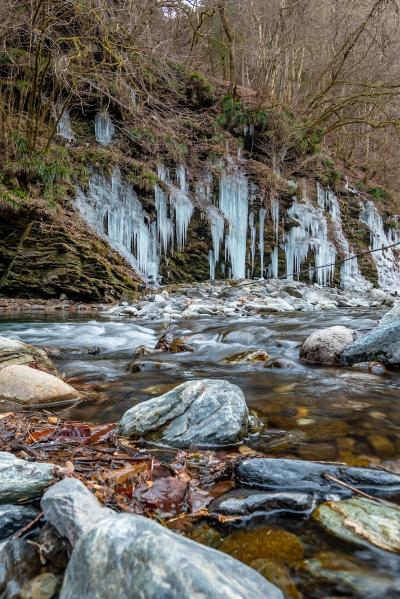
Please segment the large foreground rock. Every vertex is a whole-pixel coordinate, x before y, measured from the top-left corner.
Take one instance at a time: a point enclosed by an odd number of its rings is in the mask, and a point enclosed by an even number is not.
[[[110,509],[104,507],[95,496],[81,481],[71,478],[65,478],[65,479],[49,488],[43,496],[41,502],[41,506],[45,517],[56,529],[61,536],[67,538],[73,546],[83,534],[89,530],[100,520],[108,516],[112,516],[115,513]]]
[[[360,545],[372,544],[387,551],[400,553],[400,510],[398,506],[389,502],[381,503],[362,497],[354,497],[348,500],[336,502],[334,501],[323,504],[314,512],[313,518],[329,532],[342,539]]]
[[[248,411],[243,393],[239,387],[223,380],[202,379],[183,383],[160,397],[138,404],[124,414],[119,425],[119,434],[126,436],[131,436],[159,442],[166,445],[184,448],[194,445],[201,446],[220,446],[233,444],[243,439],[247,428]]]
[[[253,570],[227,555],[172,533],[160,525],[143,517],[129,514],[123,514],[116,517],[107,518],[82,537],[75,547],[68,566],[59,599],[76,599],[83,596],[92,599],[132,599],[136,598],[147,599],[283,599],[282,592]]]
[[[13,503],[23,500],[32,500],[40,497],[48,486],[55,482],[54,473],[55,467],[51,464],[34,462],[30,462],[20,459],[9,453],[5,452],[0,452],[0,504]]]
[[[25,343],[20,341],[0,336],[0,369],[13,365],[30,365],[35,366],[43,370],[46,370],[55,374],[58,372],[44,350]]]
[[[386,366],[394,368],[400,368],[400,319],[380,326],[361,337],[348,346],[341,354],[341,361],[346,364],[353,364],[361,362],[371,362],[373,361],[380,362]]]
[[[332,493],[350,496],[351,491],[337,483],[326,475],[334,478],[348,485],[372,494],[395,494],[400,492],[400,475],[390,473],[379,469],[355,467],[343,467],[299,460],[267,458],[253,458],[242,461],[236,468],[236,479],[242,485],[271,490],[287,490],[299,492],[313,492],[323,496]]]
[[[79,392],[69,385],[60,379],[50,374],[22,365],[7,366],[0,371],[0,398],[26,405],[60,402],[80,398]]]
[[[391,309],[391,310],[386,313],[382,318],[379,323],[379,325],[385,325],[391,323],[400,322],[400,302],[397,302]]]
[[[306,339],[300,349],[300,358],[303,362],[319,364],[333,364],[339,360],[339,356],[345,347],[352,343],[354,338],[354,333],[351,329],[341,326],[334,326],[315,332]]]

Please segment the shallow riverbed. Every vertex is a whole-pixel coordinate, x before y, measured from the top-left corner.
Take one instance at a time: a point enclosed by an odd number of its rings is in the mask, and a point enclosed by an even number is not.
[[[196,378],[224,378],[242,387],[249,406],[268,424],[263,433],[248,440],[246,445],[272,456],[288,456],[311,460],[341,461],[351,465],[379,464],[400,458],[400,374],[375,375],[350,369],[313,367],[302,365],[298,359],[299,344],[314,330],[338,324],[365,331],[374,327],[385,310],[376,309],[346,309],[307,313],[270,314],[264,317],[235,320],[206,318],[179,322],[174,330],[195,348],[193,353],[151,355],[149,361],[156,360],[157,365],[150,363],[143,372],[128,373],[127,367],[135,349],[142,344],[152,348],[167,326],[161,322],[137,322],[129,319],[91,318],[31,315],[6,316],[0,317],[0,334],[49,348],[56,365],[76,386],[83,385],[88,389],[87,401],[63,411],[64,417],[101,423],[115,421],[133,404],[161,394],[185,380]],[[363,597],[400,597],[400,590],[388,580],[400,571],[400,558],[382,551],[358,548],[338,541],[324,533],[313,523],[303,518],[276,517],[245,522],[238,531],[237,526],[220,528],[202,523],[185,532],[202,541],[220,548],[249,563],[255,560],[265,560],[257,568],[279,573],[290,597]],[[234,365],[223,363],[226,358],[243,350],[263,348],[272,358],[285,358],[295,363],[289,368],[266,368],[262,365]],[[304,564],[304,559],[314,558],[322,552],[326,553],[310,565]],[[289,576],[295,581],[297,588],[290,588]]]

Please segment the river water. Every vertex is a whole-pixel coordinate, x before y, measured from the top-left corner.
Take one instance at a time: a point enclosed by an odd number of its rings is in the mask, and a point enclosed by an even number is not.
[[[193,346],[194,353],[149,355],[143,357],[144,371],[130,373],[127,368],[136,347],[143,345],[152,348],[167,326],[164,322],[148,322],[97,316],[93,318],[76,318],[35,314],[0,317],[0,334],[48,348],[58,368],[77,386],[83,385],[88,394],[85,401],[62,412],[66,418],[102,423],[116,421],[133,404],[157,396],[184,381],[197,378],[227,379],[242,388],[249,406],[267,425],[263,433],[247,440],[246,444],[271,456],[345,462],[350,465],[380,464],[400,459],[400,373],[377,374],[336,367],[312,367],[299,363],[299,344],[315,330],[340,324],[363,332],[373,328],[384,311],[358,308],[306,313],[271,314],[264,317],[229,320],[204,319],[181,321],[174,326],[175,332]],[[372,597],[400,597],[400,586],[396,589],[389,581],[400,572],[400,561],[396,556],[374,549],[358,549],[329,537],[308,520],[275,517],[271,519],[246,521],[243,529],[219,529],[203,523],[191,533],[195,538],[225,550],[248,563],[263,558],[268,567],[285,579],[280,583],[290,597]],[[224,363],[225,358],[248,349],[264,349],[272,358],[285,358],[294,362],[290,368],[266,368],[261,364],[242,365]],[[304,574],[303,559],[323,555],[325,574]],[[336,571],[344,569],[347,573],[346,583]],[[358,582],[349,583],[349,570]],[[277,547],[271,556],[271,546]]]

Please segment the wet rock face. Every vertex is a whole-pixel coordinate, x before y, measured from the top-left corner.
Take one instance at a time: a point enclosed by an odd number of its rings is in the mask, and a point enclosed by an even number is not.
[[[52,524],[61,536],[67,538],[73,546],[82,535],[95,525],[100,519],[113,515],[113,511],[102,506],[98,500],[92,492],[88,490],[82,482],[72,478],[66,478],[48,489],[41,499],[41,506],[46,520]]]
[[[272,493],[251,491],[243,489],[236,489],[231,492],[224,495],[211,503],[209,507],[210,513],[245,516],[257,513],[289,512],[302,513],[310,512],[315,503],[313,495],[304,493],[290,492],[278,492]]]
[[[400,475],[393,474],[385,471],[371,468],[343,467],[299,460],[264,458],[255,458],[242,461],[237,467],[235,475],[239,484],[246,486],[272,490],[288,490],[308,493],[313,492],[323,497],[333,493],[348,496],[352,495],[351,490],[347,489],[328,477],[332,477],[356,488],[372,494],[395,494],[400,492]]]
[[[38,510],[33,507],[27,506],[11,505],[8,504],[4,505],[0,505],[0,541],[5,539],[21,529],[38,515]]]
[[[197,596],[206,599],[242,599],[247,596],[256,599],[284,599],[281,591],[247,566],[224,554],[174,534],[158,524],[140,516],[124,514],[114,518],[106,518],[80,540],[73,551],[59,599],[74,599],[87,596],[93,599],[140,597],[144,599],[157,599],[164,597],[171,599],[192,599]]]
[[[388,367],[395,368],[400,368],[400,320],[396,320],[380,326],[361,337],[352,343],[342,351],[340,358],[342,362],[347,365],[363,362],[379,362]]]
[[[20,341],[0,336],[0,370],[8,366],[17,365],[31,365],[50,372],[57,375],[57,370],[47,355],[45,351]]]
[[[247,430],[248,411],[243,393],[239,387],[223,380],[204,379],[185,382],[161,396],[139,404],[127,411],[122,418],[119,425],[119,433],[125,436],[142,438],[159,442],[169,446],[184,448],[194,445],[201,446],[222,446],[236,443],[244,438]]]
[[[75,389],[60,379],[50,374],[22,365],[14,365],[3,368],[0,372],[0,397],[4,399],[25,405],[46,404],[77,399],[81,396]]]
[[[32,500],[40,497],[48,486],[55,482],[54,473],[54,466],[51,464],[25,461],[17,458],[13,455],[6,452],[0,452],[0,504],[15,503],[21,500]]]
[[[333,364],[339,360],[339,356],[343,349],[353,342],[354,336],[354,332],[348,328],[340,326],[333,326],[314,333],[306,339],[300,349],[300,358],[303,362],[319,364]]]
[[[321,505],[313,514],[313,518],[330,533],[346,541],[361,545],[372,544],[386,551],[400,553],[400,511],[397,505],[387,502],[381,503],[362,497],[354,497],[348,500],[337,502],[332,501]]]

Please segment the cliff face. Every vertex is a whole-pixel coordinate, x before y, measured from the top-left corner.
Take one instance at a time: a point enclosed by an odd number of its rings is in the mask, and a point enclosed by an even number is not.
[[[137,292],[139,283],[199,281],[211,278],[257,278],[296,277],[323,285],[337,285],[346,289],[367,290],[373,285],[400,294],[400,255],[397,247],[347,260],[355,254],[392,245],[400,241],[400,226],[392,204],[384,194],[361,192],[350,185],[344,175],[334,170],[331,162],[310,146],[293,150],[285,162],[277,149],[264,146],[276,133],[271,125],[237,127],[230,122],[222,105],[206,106],[185,107],[184,117],[176,121],[182,143],[170,142],[161,126],[159,133],[152,114],[139,127],[131,128],[128,141],[120,133],[116,116],[105,111],[83,118],[81,114],[65,112],[58,128],[57,168],[74,180],[63,187],[62,176],[52,197],[59,201],[56,208],[40,209],[26,199],[16,212],[5,204],[0,219],[0,294],[25,297],[57,297],[63,292],[71,299],[98,301],[126,298]],[[19,187],[27,174],[15,168]],[[15,175],[5,180],[15,185]],[[261,117],[250,114],[255,123]],[[44,170],[39,162],[37,172]]]
[[[137,291],[139,278],[107,243],[88,230],[87,226],[74,211],[66,211],[62,217],[31,211],[16,213],[10,210],[0,212],[0,291],[2,295],[24,297],[58,298],[64,292],[69,299],[89,301],[108,301],[116,299],[133,297]]]

